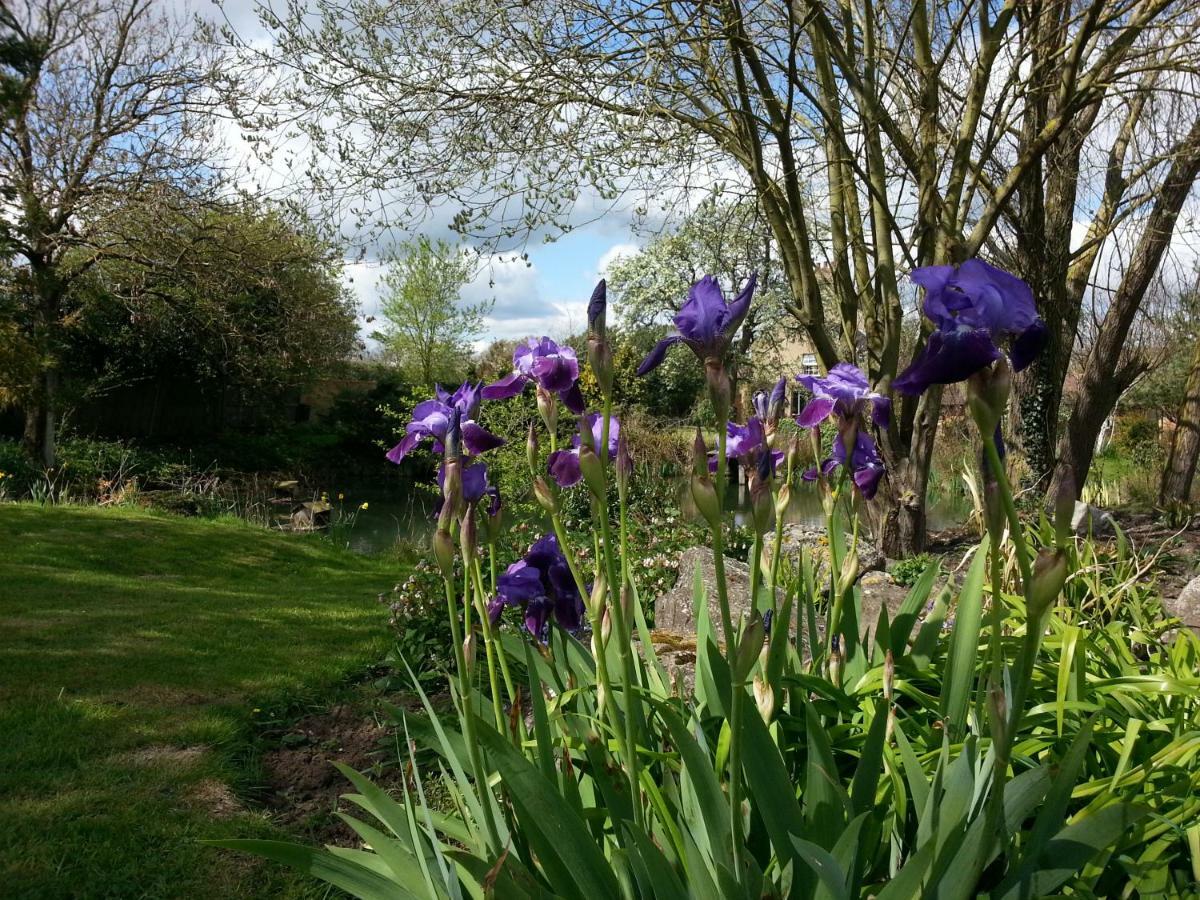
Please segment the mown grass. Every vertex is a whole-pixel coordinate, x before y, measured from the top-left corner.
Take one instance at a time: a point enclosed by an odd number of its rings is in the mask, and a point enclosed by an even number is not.
[[[394,563],[352,555],[315,539],[273,534],[241,522],[188,520],[132,510],[0,504],[0,886],[0,895],[27,898],[90,897],[281,897],[305,895],[312,888],[275,869],[200,845],[201,838],[272,834],[274,830],[264,815],[247,809],[236,796],[255,777],[247,762],[255,710],[327,692],[380,655],[386,635],[385,612],[374,599],[397,578]]]

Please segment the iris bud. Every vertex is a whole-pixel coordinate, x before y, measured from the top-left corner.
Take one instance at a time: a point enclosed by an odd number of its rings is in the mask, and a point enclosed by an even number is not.
[[[611,395],[613,378],[613,358],[611,348],[607,340],[601,336],[593,335],[588,337],[588,355],[590,364],[599,384],[603,396],[607,397]]]
[[[756,472],[751,474],[750,491],[752,522],[757,535],[764,535],[771,526],[772,502],[769,487],[769,482]]]
[[[444,578],[452,578],[454,574],[455,549],[453,540],[448,530],[440,527],[435,531],[432,541],[434,556],[440,571]]]
[[[1001,685],[993,681],[989,684],[987,700],[989,715],[989,727],[994,746],[999,747],[1004,746],[1007,730],[1007,721],[1008,709],[1007,698]]]
[[[461,510],[463,502],[462,473],[461,457],[448,457],[444,463],[443,496],[443,511],[448,512],[451,516],[455,515]]]
[[[531,420],[528,431],[526,449],[527,462],[531,472],[537,472],[538,466],[539,444],[536,429],[534,424]]]
[[[474,668],[475,656],[475,648],[476,644],[474,631],[464,639],[463,644],[464,661],[467,675],[469,676]]]
[[[474,560],[478,543],[478,533],[475,508],[473,505],[466,510],[461,523],[460,538],[464,560]]]
[[[602,570],[594,583],[589,597],[590,614],[594,617],[607,612],[606,606],[607,590],[606,577]]]
[[[556,396],[539,384],[536,393],[538,411],[549,433],[554,434],[557,428],[558,409]]]
[[[735,679],[738,684],[742,684],[752,671],[764,644],[765,638],[765,631],[761,615],[755,614],[743,631],[735,656]]]
[[[693,474],[699,477],[707,477],[709,473],[707,448],[705,444],[701,430],[697,426],[693,447],[692,456]]]
[[[690,483],[692,497],[698,511],[710,527],[715,529],[720,527],[720,512],[717,494],[711,479],[707,476],[693,475]]]
[[[786,461],[789,479],[799,468],[801,463],[800,439],[799,435],[793,435],[788,447]]]
[[[777,493],[775,501],[775,514],[778,519],[782,519],[786,512],[790,503],[790,484],[784,483]]]
[[[1006,408],[1011,386],[1011,369],[1006,359],[1002,358],[970,376],[967,382],[967,392],[968,406],[981,434],[986,440],[992,435]]]
[[[839,575],[839,579],[838,588],[839,592],[844,593],[854,585],[858,578],[860,573],[860,560],[857,552],[852,550],[847,555],[843,560]]]
[[[765,723],[769,724],[773,717],[775,706],[775,692],[761,675],[755,675],[753,682],[753,689],[756,705],[759,713]]]
[[[553,515],[557,513],[558,506],[556,497],[549,486],[540,475],[534,478],[533,489],[535,498],[539,505],[547,512]]]
[[[618,443],[615,467],[617,483],[619,492],[623,494],[627,489],[633,470],[633,462],[628,447],[624,430],[618,434]]]
[[[595,498],[600,499],[605,498],[606,488],[603,466],[595,451],[587,445],[579,447],[579,461],[580,469],[584,481]]]
[[[1051,606],[1060,594],[1068,574],[1068,564],[1066,553],[1061,550],[1041,550],[1034,563],[1029,593],[1028,614],[1031,620],[1037,620],[1045,610]]]
[[[606,647],[612,632],[612,618],[610,609],[605,608],[601,617],[601,639]]]

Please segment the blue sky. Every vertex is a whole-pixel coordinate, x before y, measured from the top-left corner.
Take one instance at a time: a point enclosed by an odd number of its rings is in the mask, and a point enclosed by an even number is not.
[[[630,215],[619,209],[601,219],[582,224],[562,238],[548,244],[537,237],[526,248],[528,261],[485,260],[462,295],[464,302],[495,301],[477,348],[494,339],[546,334],[561,337],[584,326],[586,302],[604,267],[618,254],[633,252],[641,241],[633,233]],[[372,249],[365,260],[347,262],[344,278],[359,300],[361,331],[364,338],[380,327],[380,321],[367,321],[379,312],[379,283],[382,272],[376,254],[420,233],[453,241],[455,237],[439,224],[446,219],[445,211],[434,211],[425,229],[409,232],[393,228],[384,240],[371,235],[352,235],[352,241],[360,239]],[[187,16],[195,14],[218,23],[228,22],[242,38],[254,41],[270,40],[257,21],[255,0],[225,0],[219,7],[214,0],[166,0],[177,13]],[[246,180],[286,194],[296,187],[291,177],[284,172],[272,171],[257,160],[235,131],[227,132],[225,140]],[[595,215],[584,199],[579,219],[584,221]]]

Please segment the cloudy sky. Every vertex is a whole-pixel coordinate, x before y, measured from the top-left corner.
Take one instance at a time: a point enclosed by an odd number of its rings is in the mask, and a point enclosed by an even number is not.
[[[462,298],[467,304],[491,299],[493,305],[480,346],[494,339],[547,334],[561,337],[583,326],[588,296],[609,263],[622,254],[636,253],[641,239],[632,232],[629,215],[619,210],[586,224],[582,224],[565,237],[551,243],[535,242],[526,247],[527,259],[484,258],[472,282],[463,291]],[[365,259],[346,262],[345,277],[360,301],[363,337],[380,325],[369,321],[379,313],[382,269],[376,257],[390,245],[415,236],[415,232],[391,230],[385,238],[370,240],[372,249]],[[166,4],[187,17],[194,14],[219,24],[227,22],[241,38],[254,42],[271,40],[258,21],[255,0],[165,0]],[[286,174],[265,169],[235,131],[230,130],[225,141],[248,182],[274,190],[287,191]],[[437,224],[436,214],[423,233],[453,241],[455,236]]]

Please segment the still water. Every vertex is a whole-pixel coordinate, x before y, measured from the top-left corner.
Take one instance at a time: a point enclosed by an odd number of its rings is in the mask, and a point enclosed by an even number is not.
[[[340,504],[345,516],[353,516],[353,523],[337,530],[336,535],[353,551],[369,554],[389,552],[398,541],[420,542],[432,532],[436,498],[431,491],[420,486],[372,482],[364,484],[342,486],[340,490],[344,497]],[[824,515],[815,484],[802,483],[794,488],[784,522],[817,529],[824,526]],[[928,509],[929,529],[936,531],[962,524],[970,513],[970,503],[965,497],[952,495],[931,500]],[[738,524],[745,524],[749,510],[749,498],[745,486],[731,486],[725,500]],[[680,506],[686,515],[692,515],[690,496],[680,483]]]

